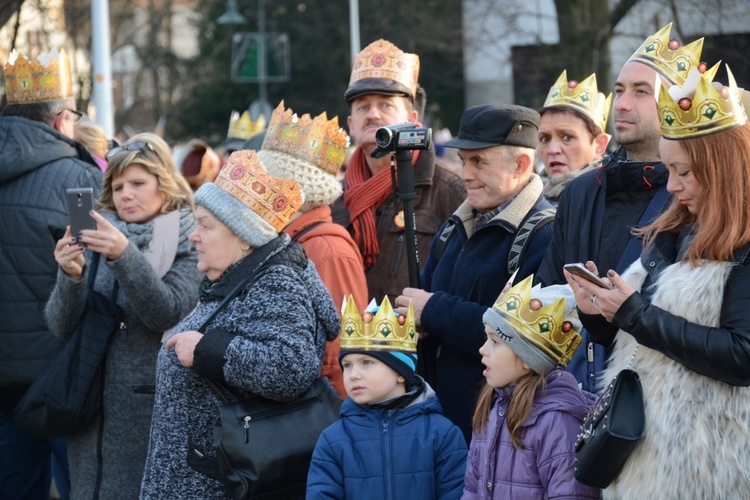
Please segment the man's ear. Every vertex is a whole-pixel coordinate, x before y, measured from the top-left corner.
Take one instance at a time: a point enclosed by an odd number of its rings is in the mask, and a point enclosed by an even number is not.
[[[419,120],[418,112],[416,110],[412,109],[408,114],[408,116],[407,120],[412,123],[418,128],[422,128],[422,124]]]
[[[531,166],[532,162],[532,159],[530,154],[524,152],[518,155],[516,159],[517,166],[516,169],[516,173],[518,176],[522,176],[526,174]]]
[[[605,133],[601,133],[594,138],[595,153],[597,158],[602,156],[606,150],[608,144],[611,137],[610,135]]]
[[[352,118],[350,114],[347,118],[347,127],[350,131],[351,130],[351,126]]]
[[[63,110],[63,112],[58,113],[53,121],[52,126],[56,130],[64,135],[63,130],[63,125],[65,118],[65,110]]]

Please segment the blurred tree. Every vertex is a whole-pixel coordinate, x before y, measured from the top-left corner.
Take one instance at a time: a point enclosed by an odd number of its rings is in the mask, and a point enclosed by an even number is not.
[[[286,83],[268,83],[268,99],[274,107],[284,98],[286,106],[302,113],[318,114],[326,110],[330,117],[339,116],[339,123],[345,127],[349,110],[343,98],[351,70],[348,8],[342,8],[343,3],[323,0],[266,0],[266,32],[289,33],[291,44],[292,78]],[[420,82],[428,92],[428,112],[437,124],[446,123],[456,128],[463,109],[463,80],[461,6],[460,0],[426,0],[418,2],[402,2],[398,0],[374,0],[360,6],[361,43],[363,47],[379,38],[386,38],[405,51],[419,54],[421,62]],[[259,94],[258,84],[235,84],[229,81],[231,35],[233,31],[257,31],[257,0],[243,0],[239,2],[240,12],[249,20],[246,27],[217,26],[215,21],[224,11],[224,1],[213,2],[204,9],[200,27],[200,55],[188,65],[191,76],[190,89],[178,100],[169,117],[170,133],[180,138],[201,137],[216,145],[224,140],[231,110],[245,110]]]

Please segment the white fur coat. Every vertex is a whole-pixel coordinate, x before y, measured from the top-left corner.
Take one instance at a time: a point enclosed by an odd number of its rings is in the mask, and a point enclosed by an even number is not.
[[[737,499],[750,497],[750,388],[733,386],[699,374],[658,352],[640,344],[632,367],[641,377],[645,398],[646,432],[616,480],[603,492],[603,498],[634,499]],[[652,304],[695,323],[707,326],[718,326],[725,285],[733,263],[706,263],[694,269],[687,263],[678,262],[668,267],[658,278]],[[632,336],[620,329],[617,335],[609,365],[602,377],[602,382],[607,383],[621,370],[626,368],[636,345]],[[624,278],[639,291],[647,274],[638,259],[624,274]]]

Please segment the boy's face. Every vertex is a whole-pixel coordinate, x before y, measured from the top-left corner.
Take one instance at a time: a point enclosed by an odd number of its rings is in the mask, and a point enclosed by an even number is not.
[[[485,325],[485,330],[487,337],[486,341],[479,351],[482,357],[481,362],[486,368],[483,373],[489,386],[497,388],[503,387],[518,380],[531,371],[530,367],[525,363],[521,359],[500,337],[491,326]]]
[[[342,358],[342,363],[344,383],[347,394],[353,401],[359,404],[371,404],[391,399],[401,395],[405,394],[405,379],[389,366],[376,358],[360,353],[348,354]]]

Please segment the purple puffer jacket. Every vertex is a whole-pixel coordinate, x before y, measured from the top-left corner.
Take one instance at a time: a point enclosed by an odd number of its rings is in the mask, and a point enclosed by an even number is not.
[[[494,405],[485,434],[472,436],[466,471],[463,499],[564,499],[580,498],[599,499],[599,489],[580,484],[574,477],[574,443],[581,423],[596,400],[594,395],[580,390],[574,377],[569,373],[556,369],[548,375],[546,391],[538,395],[529,418],[524,424],[523,442],[526,449],[519,450],[514,447],[505,419],[509,401],[508,392],[496,388]]]

